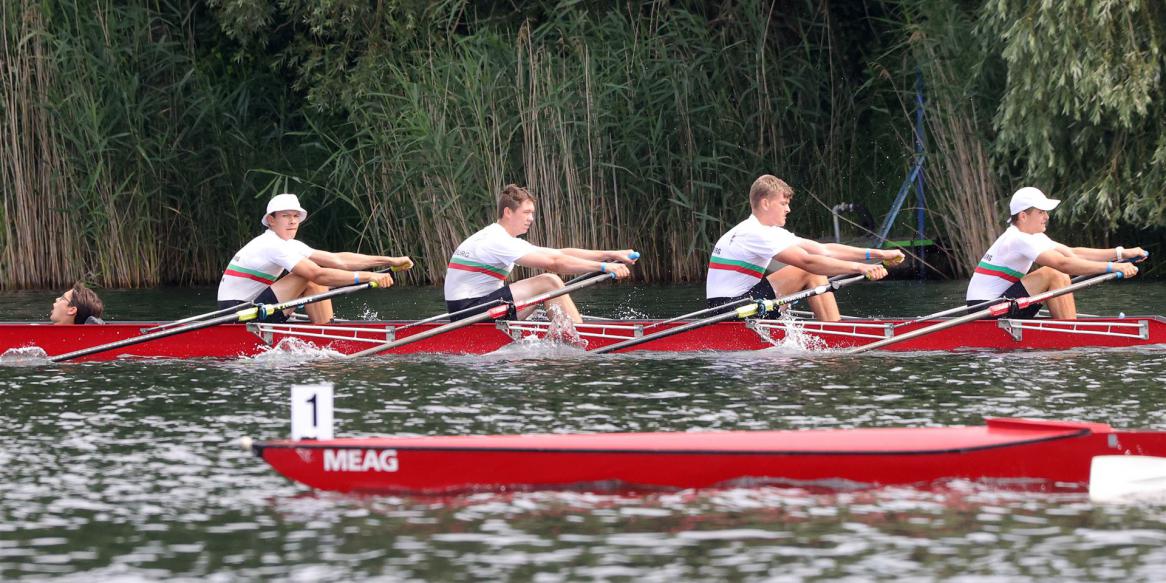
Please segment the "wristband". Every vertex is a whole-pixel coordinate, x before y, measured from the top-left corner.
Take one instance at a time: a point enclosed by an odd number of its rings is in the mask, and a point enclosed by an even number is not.
[[[866,261],[870,261],[871,259],[871,250],[868,248],[865,253],[866,259]]]
[[[354,285],[358,284],[360,283],[359,274],[356,272],[354,272]]]
[[[606,273],[607,272],[606,265],[605,263],[601,262],[600,263],[600,270],[602,273]]]
[[[1113,271],[1113,263],[1111,262],[1107,262],[1106,267],[1106,273],[1109,273]]]
[[[1125,248],[1122,246],[1117,246],[1115,249],[1115,260],[1120,262],[1123,258]]]

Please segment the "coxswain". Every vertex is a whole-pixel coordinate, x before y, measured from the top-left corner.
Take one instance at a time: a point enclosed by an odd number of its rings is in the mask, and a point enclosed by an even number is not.
[[[978,264],[969,283],[966,296],[967,305],[972,306],[1000,298],[1023,298],[1069,286],[1073,275],[1087,275],[1118,271],[1126,278],[1134,277],[1139,269],[1127,260],[1141,261],[1149,256],[1141,247],[1125,248],[1121,246],[1107,249],[1080,247],[1071,248],[1054,241],[1045,234],[1050,212],[1059,205],[1060,200],[1048,198],[1040,189],[1026,186],[1016,191],[1009,202],[1010,226],[994,242]],[[1073,294],[1065,294],[1045,301],[1053,319],[1075,319],[1077,315]],[[1039,303],[1024,308],[1010,307],[1008,318],[1026,319],[1035,317],[1041,308]],[[1034,263],[1043,266],[1029,272]]]
[[[611,272],[618,278],[628,277],[630,272],[627,266],[634,263],[632,250],[593,250],[573,248],[556,249],[536,246],[518,237],[527,233],[534,220],[536,199],[524,188],[511,184],[503,189],[497,200],[498,220],[469,237],[458,246],[449,261],[444,284],[444,297],[450,314],[478,306],[483,308],[451,317],[454,321],[494,307],[497,299],[511,305],[505,319],[524,319],[534,312],[534,305],[516,311],[513,304],[564,287],[564,282],[557,274],[576,274],[592,272]],[[557,308],[574,323],[580,323],[582,319],[576,306],[567,294],[548,300],[549,309]],[[552,272],[505,284],[515,264]]]
[[[885,267],[878,263],[870,264],[863,261],[879,260],[891,265],[903,262],[904,256],[900,250],[866,249],[833,243],[825,244],[799,237],[784,228],[794,192],[786,182],[772,175],[764,175],[755,180],[749,192],[751,215],[724,234],[714,247],[710,261],[706,284],[706,296],[709,307],[713,308],[745,299],[774,299],[826,284],[829,276],[854,273],[863,275],[872,280],[879,280],[888,275]],[[841,318],[834,294],[830,292],[812,297],[807,300],[818,321],[837,321]],[[786,265],[766,276],[766,270],[772,259]]]
[[[77,282],[71,289],[66,291],[54,301],[50,314],[50,321],[55,325],[94,324],[105,324],[102,319],[104,307],[103,302],[96,293],[81,282]]]
[[[218,307],[222,309],[250,302],[270,305],[322,293],[333,287],[373,282],[381,289],[391,286],[394,279],[387,273],[360,271],[380,266],[408,269],[414,264],[409,257],[378,256],[347,252],[331,252],[313,249],[295,238],[299,227],[308,215],[295,194],[279,194],[270,200],[261,222],[268,229],[247,243],[232,259],[223,274],[217,293]],[[313,324],[329,323],[334,316],[330,299],[305,305],[305,309]],[[295,310],[287,310],[267,317],[267,321],[282,322]],[[286,270],[287,276],[280,277]]]

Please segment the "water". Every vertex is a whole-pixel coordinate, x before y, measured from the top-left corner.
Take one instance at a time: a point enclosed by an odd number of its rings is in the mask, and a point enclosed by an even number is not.
[[[233,443],[243,435],[261,439],[286,436],[289,384],[326,381],[336,385],[337,435],[653,431],[977,424],[984,415],[1079,419],[1166,430],[1164,349],[1080,350],[1051,353],[874,354],[857,358],[787,349],[731,354],[588,355],[557,347],[534,346],[481,357],[390,357],[343,363],[312,352],[287,352],[234,361],[123,362],[0,367],[0,579],[168,579],[656,581],[701,580],[1160,580],[1166,564],[1166,505],[1096,506],[1083,495],[1007,492],[964,481],[933,490],[898,488],[827,493],[776,487],[626,494],[535,492],[444,497],[347,496],[309,491],[284,479]],[[888,283],[853,287],[841,295],[845,313],[912,316],[960,303],[959,284]],[[696,307],[700,288],[600,288],[578,298],[585,311],[598,315],[675,315]],[[177,317],[205,309],[212,289],[104,293],[111,319]],[[401,289],[367,293],[337,306],[340,316],[418,317],[443,311],[433,289]],[[1166,285],[1124,283],[1080,295],[1082,312],[1163,313]],[[56,293],[0,293],[12,319],[43,317]]]

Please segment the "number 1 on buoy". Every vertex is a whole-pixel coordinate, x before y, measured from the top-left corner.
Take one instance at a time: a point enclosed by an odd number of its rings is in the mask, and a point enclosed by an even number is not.
[[[291,389],[291,400],[292,440],[311,439],[328,440],[333,439],[333,386],[329,383],[306,385],[294,385]]]

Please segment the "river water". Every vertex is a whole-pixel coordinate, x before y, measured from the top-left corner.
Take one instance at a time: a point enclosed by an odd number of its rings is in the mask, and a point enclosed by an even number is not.
[[[288,435],[288,387],[299,382],[332,382],[336,389],[336,435],[660,431],[978,424],[985,415],[1089,420],[1166,430],[1166,350],[1157,348],[1040,353],[878,354],[850,357],[784,348],[755,353],[597,356],[545,344],[477,357],[389,357],[343,363],[311,351],[282,351],[234,361],[149,361],[48,365],[0,365],[0,579],[88,580],[531,580],[535,581],[840,580],[1162,580],[1166,569],[1166,504],[1096,505],[1083,494],[1000,491],[980,484],[957,482],[938,489],[892,488],[829,492],[774,487],[615,494],[576,491],[479,494],[450,497],[349,496],[314,492],[290,482],[234,444],[243,435],[265,440]],[[957,283],[890,282],[853,286],[840,294],[844,312],[856,315],[916,315],[960,304],[963,288]],[[700,287],[616,287],[584,291],[577,299],[585,311],[602,316],[671,316],[699,307]],[[110,318],[175,318],[208,309],[213,289],[104,292]],[[336,306],[341,317],[413,318],[443,311],[436,290],[403,288],[366,293]],[[1129,282],[1079,293],[1082,312],[1162,313],[1166,307],[1166,284]],[[0,298],[11,319],[43,319],[56,293],[6,292]]]

